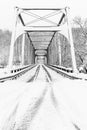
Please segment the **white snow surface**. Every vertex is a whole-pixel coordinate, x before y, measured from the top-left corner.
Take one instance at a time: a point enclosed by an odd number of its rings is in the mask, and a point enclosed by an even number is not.
[[[37,77],[38,80],[34,80],[34,82],[28,83],[19,80],[17,81],[7,81],[3,83],[0,83],[0,130],[87,130],[87,81],[81,80],[71,80],[58,75],[58,77],[57,78],[57,74],[50,70],[49,71],[52,77],[55,77],[55,80],[53,82],[49,82],[45,81],[46,76],[41,67],[40,71]]]

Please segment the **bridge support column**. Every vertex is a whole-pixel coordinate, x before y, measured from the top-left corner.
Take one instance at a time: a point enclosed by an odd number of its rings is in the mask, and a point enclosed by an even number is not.
[[[58,35],[57,36],[57,40],[58,44],[57,42],[58,46],[59,58],[59,63],[60,67],[62,64],[61,51],[61,46],[59,34],[57,33]]]
[[[10,68],[8,69],[12,68],[13,63],[14,49],[15,40],[16,30],[17,23],[18,13],[17,9],[15,7],[15,11],[14,22],[15,23],[13,27],[12,35],[10,48],[9,59],[8,63],[8,67],[6,68]]]
[[[25,43],[25,38],[26,34],[24,32],[22,40],[22,55],[21,64],[23,67],[24,63],[24,55]]]
[[[70,17],[69,12],[69,8],[66,8],[67,17],[67,21],[68,31],[70,46],[71,50],[72,62],[73,71],[76,73],[78,73],[76,62],[75,55],[74,45],[73,41],[72,32],[70,24]]]

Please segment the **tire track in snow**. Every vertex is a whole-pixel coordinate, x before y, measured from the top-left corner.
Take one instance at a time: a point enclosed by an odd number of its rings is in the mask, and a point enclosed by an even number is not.
[[[34,104],[28,104],[27,109],[23,116],[23,118],[21,118],[20,122],[17,122],[15,119],[17,112],[18,106],[19,108],[20,102],[19,104],[14,110],[12,114],[10,114],[10,116],[6,122],[6,124],[3,128],[2,130],[30,130],[30,125],[31,125],[34,118],[38,113],[40,108],[41,107],[45,97],[47,91],[48,85],[51,89],[50,98],[51,98],[52,102],[52,104],[60,117],[63,121],[64,124],[64,121],[66,125],[67,123],[71,125],[67,126],[70,128],[71,126],[71,129],[70,130],[80,130],[80,129],[77,124],[72,122],[72,121],[68,116],[66,109],[64,110],[63,106],[60,104],[62,103],[60,98],[61,98],[59,94],[58,98],[59,96],[59,100],[56,98],[54,92],[53,87],[54,87],[56,86],[51,86],[53,85],[49,83],[53,81],[51,80],[53,80],[51,75],[47,69],[43,66],[42,67],[42,68],[41,67],[42,66],[38,66],[34,75],[28,82],[37,81],[37,79],[39,79],[38,77],[42,76],[41,79],[42,77],[42,81],[43,79],[44,77],[44,81],[47,82],[48,82],[45,87],[46,87],[42,93],[41,95],[36,98],[35,99],[33,103]],[[45,76],[40,75],[42,74],[39,72],[43,72],[43,71],[40,71],[40,69],[41,69],[43,68],[44,70],[44,73]],[[62,110],[60,110],[60,108],[63,108],[64,112],[62,114]],[[21,107],[23,107],[22,104]],[[40,82],[42,83],[44,82]],[[31,92],[30,94],[32,94]],[[66,129],[68,130],[70,129]]]
[[[68,124],[69,127],[71,127],[71,128],[74,127],[76,130],[81,130],[79,127],[75,122],[72,121],[72,116],[71,115],[69,115],[68,111],[69,112],[68,109],[63,105],[63,103],[66,104],[67,107],[68,107],[65,101],[63,98],[63,97],[61,98],[62,95],[61,95],[61,92],[58,93],[59,95],[58,97],[59,97],[59,99],[57,99],[54,94],[54,90],[53,90],[53,87],[56,87],[51,85],[51,94],[50,94],[50,97],[51,97],[53,105],[55,108],[58,114],[59,113],[59,115],[61,118],[64,124],[66,124],[67,125]],[[62,102],[64,102],[62,103]],[[60,94],[59,94],[60,93]],[[61,95],[61,96],[60,95]],[[60,100],[60,101],[59,101]],[[70,117],[71,116],[71,117]]]
[[[34,76],[33,76],[27,81],[28,82],[26,83],[31,82],[36,80],[40,70],[40,65],[39,65],[36,70]]]
[[[78,125],[70,119],[69,115],[68,115],[68,112],[65,110],[65,113],[67,113],[67,115],[65,114],[66,117],[66,120],[65,119],[63,119],[63,116],[60,110],[60,116],[62,118],[63,122],[66,122],[67,123],[67,121],[68,121],[69,124],[71,124],[71,126],[74,126],[74,127],[76,130],[82,130],[79,128]],[[59,111],[59,106],[58,106],[59,105],[57,100],[55,96],[52,88],[53,88],[52,84],[50,84],[50,87],[51,87],[51,95],[50,95],[53,103],[53,105],[57,111],[57,113]],[[51,73],[49,73],[49,71],[47,70],[48,69],[47,67],[43,66],[44,70],[46,71],[47,75],[49,78],[51,82],[53,80],[51,75]],[[50,72],[52,72],[50,71]],[[68,120],[66,121],[66,120]],[[50,69],[51,70],[51,69]],[[53,71],[53,70],[52,70]]]
[[[52,82],[52,78],[50,74],[47,69],[46,69],[44,65],[42,66],[46,74],[46,78],[48,82]]]
[[[13,130],[29,130],[29,128],[33,119],[34,119],[35,115],[38,114],[39,108],[40,110],[41,104],[42,104],[47,91],[47,87],[43,92],[41,96],[34,102],[32,107],[30,106],[28,106],[26,113],[25,113],[23,118],[19,124],[16,124]]]
[[[24,74],[20,77],[19,76],[18,81],[22,81],[26,82],[34,76],[37,68],[39,66],[35,66],[35,67],[30,70],[29,70]]]

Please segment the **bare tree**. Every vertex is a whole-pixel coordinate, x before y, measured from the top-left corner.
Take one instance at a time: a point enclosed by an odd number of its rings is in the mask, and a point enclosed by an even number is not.
[[[74,24],[81,28],[81,29],[83,35],[84,41],[87,45],[87,17],[84,21],[81,17],[78,16],[73,19],[73,24]]]
[[[81,33],[81,38],[83,38],[83,43],[84,49],[81,48],[79,51],[77,47],[77,54],[79,58],[82,63],[82,65],[85,69],[87,66],[87,19],[84,19],[84,21],[81,17],[77,16],[79,17],[75,17],[73,20],[73,24],[76,25],[79,29],[80,27]],[[79,45],[80,47],[80,42]]]

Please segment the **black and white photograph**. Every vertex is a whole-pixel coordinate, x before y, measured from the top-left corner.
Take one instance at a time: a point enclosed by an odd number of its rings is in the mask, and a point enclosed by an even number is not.
[[[0,0],[0,130],[87,130],[87,4],[86,0]]]

